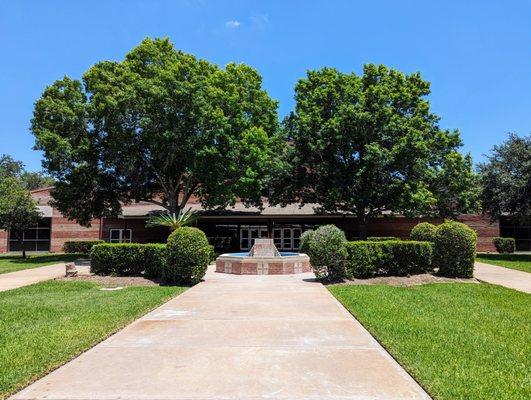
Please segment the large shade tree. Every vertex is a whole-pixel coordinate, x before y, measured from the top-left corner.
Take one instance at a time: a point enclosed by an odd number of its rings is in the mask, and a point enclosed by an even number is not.
[[[384,66],[365,65],[363,75],[345,74],[330,67],[308,72],[306,78],[299,80],[295,89],[296,109],[284,122],[285,138],[291,145],[286,152],[287,168],[273,180],[272,203],[285,204],[294,201],[319,204],[322,212],[341,212],[356,215],[359,224],[361,237],[365,239],[367,221],[384,211],[397,212],[408,215],[433,215],[448,217],[477,209],[478,191],[470,157],[461,155],[457,150],[461,143],[458,131],[443,130],[439,126],[439,117],[432,113],[426,96],[430,93],[430,85],[417,73],[407,75]]]
[[[487,158],[487,161],[479,165],[482,187],[482,205],[484,210],[494,221],[504,214],[508,214],[517,219],[523,221],[531,219],[531,135],[520,137],[512,132],[504,143],[494,146]]]
[[[40,214],[33,199],[30,194],[26,189],[23,182],[19,178],[12,176],[0,176],[0,229],[10,231],[12,237],[17,239],[22,249],[22,256],[26,259],[26,252],[23,243],[23,231],[37,225]]]
[[[192,196],[197,197],[206,208],[225,207],[240,198],[247,204],[259,205],[270,174],[274,170],[276,147],[283,144],[278,139],[277,105],[262,88],[260,75],[251,67],[241,64],[230,64],[223,68],[176,50],[167,39],[146,39],[120,62],[100,62],[88,70],[81,81],[65,77],[49,86],[35,105],[32,130],[36,138],[36,148],[44,152],[44,167],[58,181],[53,192],[54,203],[67,217],[88,225],[93,217],[118,214],[122,204],[134,201],[148,201],[164,207],[169,213],[178,215]]]

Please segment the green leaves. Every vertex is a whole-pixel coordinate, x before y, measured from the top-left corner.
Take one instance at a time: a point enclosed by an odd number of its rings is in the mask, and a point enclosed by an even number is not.
[[[275,153],[271,149],[278,126],[276,111],[277,105],[261,87],[261,77],[254,69],[242,64],[229,64],[225,69],[176,50],[168,39],[146,39],[120,62],[101,61],[86,72],[81,82],[65,78],[48,87],[36,104],[32,126],[36,139],[36,148],[44,151],[46,169],[62,183],[54,191],[55,204],[65,215],[87,225],[92,218],[105,214],[116,215],[120,209],[120,203],[144,200],[160,204],[172,213],[178,213],[192,195],[197,196],[206,207],[223,207],[241,197],[245,202],[260,205],[268,173]]]
[[[442,131],[438,125],[439,117],[431,112],[426,96],[430,93],[429,84],[417,73],[407,75],[380,65],[369,64],[364,67],[363,75],[345,74],[330,67],[308,72],[307,77],[298,82],[295,89],[296,109],[284,122],[284,129],[287,140],[293,145],[293,150],[286,156],[292,168],[284,171],[284,176],[276,180],[272,202],[284,204],[296,200],[320,203],[324,211],[355,213],[362,225],[369,218],[385,210],[410,214],[428,213],[449,215],[473,208],[476,204],[477,191],[470,188],[474,180],[470,159],[455,152],[461,141],[457,131]]]
[[[493,220],[498,218],[505,213],[510,214],[518,219],[525,221],[531,214],[531,135],[520,137],[514,134],[510,134],[507,140],[500,145],[493,148],[487,162],[480,164],[479,168],[483,190],[482,195],[482,202],[484,210],[490,215]]]
[[[190,225],[196,221],[197,217],[196,213],[190,208],[187,210],[180,210],[178,214],[169,214],[165,213],[159,214],[154,215],[149,218],[146,223],[146,227],[155,227],[164,226],[170,228],[171,232],[181,227]]]
[[[22,232],[26,229],[36,225],[38,221],[39,215],[35,201],[31,198],[30,194],[25,188],[20,180],[17,177],[9,176],[0,178],[0,230],[9,230],[18,237],[22,238]]]

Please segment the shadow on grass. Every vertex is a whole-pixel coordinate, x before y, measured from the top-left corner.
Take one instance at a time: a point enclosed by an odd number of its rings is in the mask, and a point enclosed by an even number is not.
[[[525,262],[531,262],[531,254],[496,254],[482,253],[478,253],[477,257],[481,259],[496,260],[504,261]]]

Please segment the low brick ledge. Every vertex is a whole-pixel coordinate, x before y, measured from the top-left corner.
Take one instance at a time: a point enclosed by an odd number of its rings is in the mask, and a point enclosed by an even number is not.
[[[219,256],[216,261],[216,272],[243,275],[281,275],[305,273],[312,271],[308,256],[306,254],[302,254],[295,256],[259,258],[260,257],[236,257],[229,254]]]

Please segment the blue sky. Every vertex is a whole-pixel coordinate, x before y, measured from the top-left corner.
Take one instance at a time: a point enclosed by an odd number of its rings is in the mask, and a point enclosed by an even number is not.
[[[40,169],[41,154],[31,150],[34,138],[28,130],[34,102],[46,86],[65,75],[78,79],[93,64],[102,60],[119,60],[145,37],[169,37],[177,48],[222,65],[232,61],[247,63],[258,69],[271,96],[280,101],[279,116],[284,116],[293,108],[293,85],[310,69],[332,66],[346,72],[360,72],[364,62],[382,63],[405,72],[420,71],[432,84],[431,102],[433,111],[442,117],[441,127],[460,129],[465,146],[462,151],[471,152],[476,162],[495,144],[503,141],[510,130],[522,135],[531,133],[531,1],[430,1],[213,1],[202,0],[164,1],[46,1],[0,0],[0,151],[24,162],[31,171]]]

